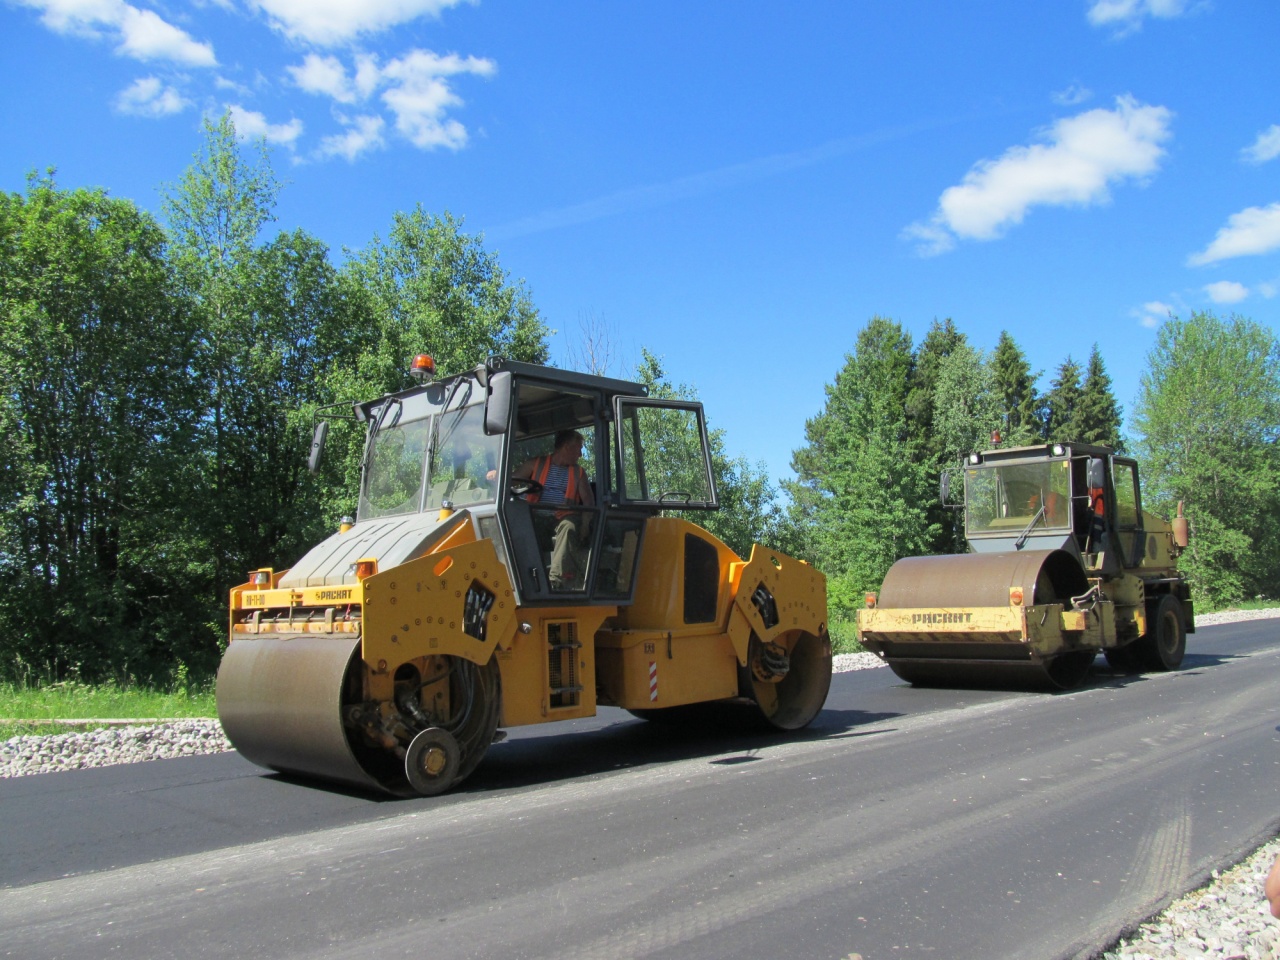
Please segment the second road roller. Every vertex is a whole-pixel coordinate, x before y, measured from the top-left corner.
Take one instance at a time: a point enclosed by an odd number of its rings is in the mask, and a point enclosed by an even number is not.
[[[248,760],[275,771],[400,795],[435,795],[464,781],[507,727],[593,716],[599,704],[622,707],[645,719],[682,721],[694,705],[737,700],[762,724],[787,732],[805,727],[823,707],[832,677],[825,579],[814,567],[757,544],[746,560],[692,521],[663,514],[718,508],[704,415],[699,403],[650,398],[643,384],[493,358],[469,371],[437,379],[429,355],[413,360],[414,387],[354,405],[347,415],[367,428],[357,515],[288,570],[256,569],[230,593],[230,638],[217,678],[217,710],[229,740]],[[321,457],[328,424],[320,422],[312,446],[312,469]]]
[[[1082,683],[1099,651],[1115,669],[1127,672],[1174,670],[1182,663],[1187,634],[1195,631],[1190,585],[1175,561],[1188,544],[1188,526],[1180,504],[1172,521],[1143,509],[1137,461],[1100,446],[1060,443],[974,452],[962,463],[964,531],[970,554],[906,558],[892,565],[878,594],[867,594],[867,608],[858,612],[858,637],[864,647],[881,657],[900,678],[919,685],[989,685],[1070,689]],[[954,474],[946,473],[942,483],[942,500],[949,501]]]

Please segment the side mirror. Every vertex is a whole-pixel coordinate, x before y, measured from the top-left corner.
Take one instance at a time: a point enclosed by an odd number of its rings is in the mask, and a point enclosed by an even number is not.
[[[489,436],[505,434],[508,430],[511,406],[512,376],[509,371],[500,371],[489,374],[489,391],[485,407],[485,434]]]
[[[951,484],[949,471],[942,471],[940,478],[939,486],[940,492],[940,500],[943,506],[949,505]]]
[[[329,426],[327,421],[320,421],[315,428],[308,458],[308,471],[312,474],[318,473]]]
[[[1089,460],[1087,474],[1089,487],[1092,489],[1104,488],[1106,484],[1106,477],[1105,460],[1098,458],[1093,458]]]

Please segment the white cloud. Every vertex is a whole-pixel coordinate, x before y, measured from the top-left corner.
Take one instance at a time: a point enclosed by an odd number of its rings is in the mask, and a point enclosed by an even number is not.
[[[452,54],[441,56],[430,51],[415,49],[383,66],[370,54],[357,54],[351,72],[337,57],[309,54],[300,65],[289,67],[288,71],[297,86],[307,92],[329,97],[341,104],[365,103],[380,89],[380,98],[395,119],[395,128],[403,137],[423,149],[442,147],[458,150],[469,140],[467,130],[459,121],[445,116],[449,110],[464,103],[450,85],[449,78],[463,73],[488,77],[497,71],[492,60]],[[368,138],[373,132],[357,123],[357,128],[327,140],[321,155],[338,155],[353,159],[373,145],[382,146],[382,125],[376,132],[376,140]]]
[[[142,61],[166,61],[193,67],[211,67],[218,64],[211,44],[198,42],[185,31],[167,22],[153,11],[140,9],[120,0],[16,0],[20,4],[41,11],[41,22],[57,33],[93,38],[106,37],[116,42],[118,54]]]
[[[1094,0],[1088,9],[1087,18],[1094,27],[1117,27],[1121,34],[1140,29],[1144,18],[1173,19],[1187,13],[1191,5],[1187,0]]]
[[[1254,143],[1242,151],[1242,159],[1249,163],[1256,164],[1261,164],[1280,157],[1280,125],[1273,125],[1260,133]]]
[[[444,10],[458,5],[462,0],[349,0],[249,0],[251,5],[265,14],[272,27],[290,38],[322,46],[341,45],[358,37],[375,33],[424,17],[436,17]]]
[[[449,76],[466,73],[489,77],[497,70],[491,60],[472,57],[461,58],[452,54],[441,58],[430,51],[414,50],[405,56],[389,62],[381,74],[390,86],[382,95],[382,99],[396,116],[396,128],[408,139],[420,148],[429,149],[440,146],[459,149],[467,143],[467,131],[460,122],[443,116],[449,108],[463,104],[444,79]]]
[[[261,136],[269,143],[277,144],[292,148],[305,128],[301,120],[295,118],[284,124],[270,124],[262,113],[248,110],[236,104],[228,104],[227,108],[235,128],[238,140],[247,140]]]
[[[1076,106],[1089,100],[1093,95],[1092,91],[1078,84],[1073,83],[1064,90],[1056,92],[1051,95],[1053,102],[1061,106]]]
[[[1240,283],[1231,281],[1220,281],[1206,285],[1203,289],[1213,302],[1220,304],[1237,303],[1247,298],[1249,294],[1249,289]]]
[[[355,96],[345,68],[337,57],[309,54],[301,65],[286,68],[296,85],[305,92],[328,96],[342,103],[354,102]]]
[[[324,137],[316,154],[321,157],[341,156],[351,162],[367,151],[385,146],[385,140],[382,134],[385,123],[384,118],[374,115],[363,115],[350,119],[343,117],[338,118],[349,127],[345,133]]]
[[[1165,152],[1161,144],[1170,137],[1171,111],[1164,107],[1143,105],[1130,96],[1117,97],[1115,110],[1096,109],[1057,121],[1043,136],[1045,143],[1009,148],[1001,158],[977,162],[960,184],[943,191],[936,212],[928,222],[912,224],[903,231],[903,238],[920,241],[919,252],[927,256],[951,249],[957,239],[991,240],[1002,236],[1009,226],[1019,224],[1033,206],[1083,206],[1108,202],[1111,183],[1147,177],[1156,171]]]
[[[250,87],[226,77],[217,74],[214,79],[214,85],[216,89],[235,93],[241,96],[249,96],[253,93]]]
[[[1132,315],[1138,318],[1142,326],[1149,328],[1156,328],[1166,319],[1175,313],[1175,307],[1160,301],[1151,301],[1143,304],[1141,308],[1131,311]]]
[[[327,96],[340,103],[349,104],[366,100],[377,88],[382,81],[382,73],[376,57],[366,54],[356,54],[353,74],[349,77],[345,67],[337,57],[308,54],[301,65],[286,68],[296,85],[305,92]]]
[[[1189,257],[1188,264],[1192,266],[1204,265],[1240,256],[1264,254],[1280,248],[1280,201],[1264,208],[1251,207],[1230,216],[1226,225],[1220,229],[1214,239],[1205,250]]]
[[[118,111],[126,114],[154,118],[158,118],[178,113],[191,106],[191,102],[183,97],[176,88],[166,85],[157,77],[149,76],[138,80],[117,95],[115,106]]]
[[[901,233],[901,239],[917,242],[917,252],[922,256],[936,256],[954,249],[955,245],[955,236],[935,217],[932,222],[919,222],[908,225]]]

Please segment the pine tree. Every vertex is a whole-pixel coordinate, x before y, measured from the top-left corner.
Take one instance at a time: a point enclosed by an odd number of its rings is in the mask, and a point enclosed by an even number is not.
[[[936,435],[935,423],[939,402],[954,402],[954,398],[940,398],[940,381],[947,365],[958,352],[970,351],[966,336],[958,330],[949,318],[940,323],[935,319],[915,354],[906,401],[906,415],[911,457],[918,462],[925,472],[926,483],[930,490],[937,490],[942,471],[952,465],[953,457]],[[950,553],[955,551],[956,543],[953,533],[953,512],[942,504],[939,497],[934,494],[927,503],[927,518],[929,527],[939,532],[938,538],[932,543],[930,552]]]
[[[1001,400],[994,381],[990,362],[982,353],[962,343],[942,364],[938,379],[933,430],[934,441],[943,468],[954,471],[959,461],[970,452],[988,446],[992,432],[1000,426],[1002,410]],[[938,497],[938,508],[929,514],[940,530],[936,546],[937,552],[950,553],[962,552],[964,545],[961,518],[955,510],[943,506]]]

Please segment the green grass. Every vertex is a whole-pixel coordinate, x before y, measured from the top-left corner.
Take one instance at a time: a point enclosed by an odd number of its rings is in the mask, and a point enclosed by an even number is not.
[[[864,648],[856,639],[857,631],[856,620],[834,619],[828,623],[828,630],[832,645],[833,654],[847,654],[863,652]]]
[[[45,734],[91,729],[92,726],[60,724],[52,721],[79,719],[118,719],[131,718],[162,719],[212,717],[217,715],[212,685],[189,691],[182,689],[163,691],[138,686],[114,684],[91,685],[73,681],[59,683],[30,685],[0,682],[0,739],[28,733]]]
[[[1280,601],[1265,599],[1256,599],[1234,603],[1230,603],[1220,607],[1200,610],[1198,605],[1197,612],[1217,612],[1271,609],[1280,607]]]

